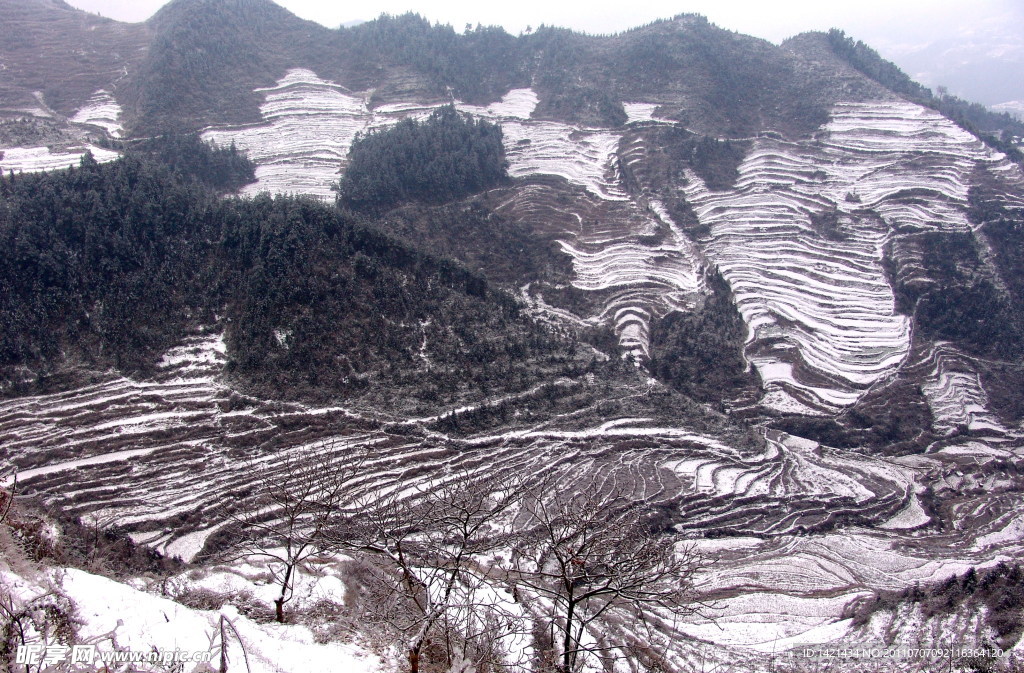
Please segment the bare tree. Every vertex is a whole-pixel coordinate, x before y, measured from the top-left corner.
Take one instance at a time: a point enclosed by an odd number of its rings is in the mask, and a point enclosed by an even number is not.
[[[508,530],[501,522],[510,519],[521,497],[521,486],[514,480],[475,482],[470,474],[455,474],[404,492],[397,491],[367,501],[361,511],[338,527],[339,543],[350,549],[359,550],[376,559],[380,583],[387,587],[389,598],[380,605],[392,609],[385,617],[390,627],[399,633],[411,673],[418,673],[425,648],[430,644],[442,649],[448,666],[501,656],[499,639],[518,633],[521,623],[504,613],[505,606],[513,606],[511,598],[503,595],[501,578],[492,576],[482,557],[508,543]]]
[[[334,537],[328,534],[334,519],[349,494],[352,479],[358,471],[361,460],[338,461],[329,442],[288,452],[281,459],[270,464],[255,464],[250,467],[257,473],[255,496],[246,505],[247,512],[231,516],[239,529],[241,537],[235,558],[257,558],[265,561],[281,592],[274,601],[276,621],[285,622],[284,605],[293,598],[296,575],[312,557],[332,551]]]
[[[555,490],[543,487],[534,489],[524,505],[523,518],[518,524],[528,536],[511,557],[509,577],[517,594],[539,608],[549,630],[551,663],[562,673],[578,672],[587,658],[608,659],[621,658],[631,645],[625,637],[614,643],[606,620],[603,629],[594,628],[597,622],[616,612],[625,617],[629,627],[649,630],[653,622],[697,612],[701,606],[694,599],[692,582],[701,560],[694,550],[669,536],[653,534],[636,511],[635,502],[614,492],[579,493],[560,497]]]

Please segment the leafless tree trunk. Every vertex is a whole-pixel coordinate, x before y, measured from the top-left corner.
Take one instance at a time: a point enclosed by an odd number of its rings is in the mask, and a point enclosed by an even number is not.
[[[488,570],[481,562],[481,556],[508,542],[508,532],[499,524],[519,502],[522,488],[513,480],[474,483],[470,474],[455,474],[404,493],[397,492],[365,502],[364,508],[338,527],[339,544],[377,558],[383,582],[387,583],[395,600],[407,606],[406,611],[391,613],[389,625],[401,635],[410,673],[418,673],[425,647],[442,634],[448,662],[492,650],[498,622],[487,618],[502,609],[495,587],[501,587],[497,577],[488,577]],[[457,653],[454,643],[462,644]]]
[[[312,556],[333,551],[333,537],[328,534],[341,506],[350,495],[351,481],[358,471],[361,460],[341,462],[335,459],[330,443],[292,451],[272,465],[253,464],[252,469],[259,474],[256,494],[244,514],[232,516],[242,535],[236,558],[253,557],[264,560],[280,589],[278,597],[274,601],[275,617],[278,622],[285,622],[285,605],[293,598],[296,575]]]
[[[548,617],[556,642],[560,673],[578,672],[588,656],[609,660],[622,656],[628,644],[599,640],[588,629],[611,611],[624,613],[641,628],[653,617],[675,617],[697,612],[700,606],[694,599],[691,582],[701,560],[692,548],[669,536],[651,534],[629,499],[615,492],[578,493],[565,497],[549,484],[532,490],[524,506],[523,517],[519,523],[528,536],[512,558],[509,577],[517,592],[542,598],[552,607]]]

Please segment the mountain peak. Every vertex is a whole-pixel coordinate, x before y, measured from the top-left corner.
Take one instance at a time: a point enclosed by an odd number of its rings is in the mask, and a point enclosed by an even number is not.
[[[268,20],[277,20],[302,21],[288,10],[269,0],[171,0],[153,15],[148,22],[158,27],[190,17],[201,17],[205,21],[234,20],[242,22],[241,28],[251,24],[257,25]]]

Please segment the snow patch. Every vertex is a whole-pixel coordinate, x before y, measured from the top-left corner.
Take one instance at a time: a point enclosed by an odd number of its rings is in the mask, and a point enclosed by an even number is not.
[[[120,156],[118,152],[91,145],[86,145],[78,147],[71,147],[53,152],[49,147],[11,148],[0,148],[2,155],[0,159],[0,170],[29,173],[64,169],[78,166],[82,158],[87,152],[91,152],[95,160],[99,163],[106,163],[116,160]]]
[[[658,104],[634,102],[623,102],[623,107],[627,116],[627,123],[645,122],[652,121],[666,121],[668,120],[657,119],[653,116],[659,106]]]
[[[109,91],[102,89],[94,93],[82,108],[75,113],[70,119],[71,123],[83,124],[101,127],[111,136],[117,138],[121,137],[123,129],[119,121],[122,114],[122,109]]]
[[[84,639],[98,638],[113,632],[120,648],[138,652],[161,651],[212,651],[219,646],[219,624],[222,616],[231,621],[241,638],[253,673],[275,673],[282,670],[293,670],[298,661],[304,669],[340,673],[360,673],[379,670],[383,664],[378,658],[358,646],[334,642],[323,644],[316,642],[311,631],[305,626],[254,623],[230,605],[219,611],[193,610],[171,600],[154,596],[124,584],[74,569],[66,569],[60,575],[59,584],[77,606],[82,620],[81,635]],[[232,668],[244,666],[236,641],[231,641]],[[109,639],[97,646],[99,650],[109,649]]]

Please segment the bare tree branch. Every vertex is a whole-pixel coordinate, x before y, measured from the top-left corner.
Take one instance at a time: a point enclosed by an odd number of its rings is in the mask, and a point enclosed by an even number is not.
[[[362,459],[342,461],[335,456],[332,443],[326,442],[312,447],[304,447],[287,453],[273,463],[255,463],[250,468],[257,474],[255,495],[247,504],[244,513],[230,516],[241,536],[235,558],[259,558],[266,562],[275,581],[280,587],[280,593],[274,601],[277,622],[285,621],[284,605],[293,598],[296,575],[312,557],[334,550],[333,537],[328,534],[340,509],[350,497],[351,482],[359,470]]]
[[[378,560],[381,581],[390,587],[391,594],[408,608],[390,613],[389,624],[401,637],[411,673],[417,673],[425,647],[436,637],[443,637],[446,665],[496,656],[498,639],[522,628],[519,620],[504,614],[499,579],[492,576],[482,557],[509,543],[509,532],[502,519],[511,519],[521,499],[521,488],[517,480],[473,481],[474,475],[458,472],[412,488],[365,496],[361,511],[354,511],[336,529],[339,545],[369,554]]]
[[[522,525],[527,536],[510,561],[509,579],[519,593],[535,595],[547,607],[551,631],[560,634],[556,646],[560,673],[573,673],[581,668],[588,657],[607,658],[609,650],[626,650],[627,642],[616,645],[601,644],[593,627],[612,612],[625,612],[645,624],[647,615],[663,612],[677,616],[696,613],[701,605],[694,600],[693,577],[703,562],[694,549],[669,536],[652,534],[636,511],[635,502],[614,490],[561,495],[551,481],[531,489],[523,509]]]

